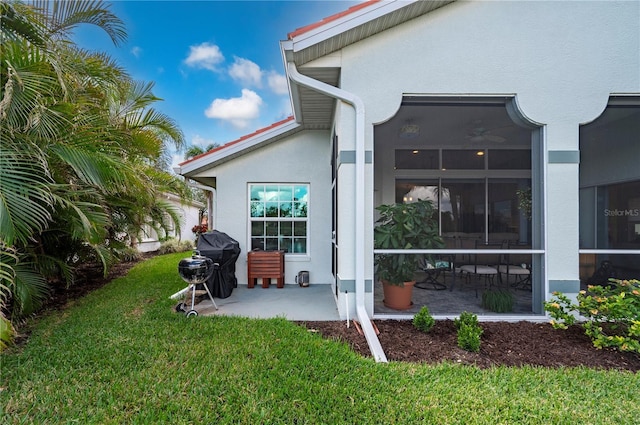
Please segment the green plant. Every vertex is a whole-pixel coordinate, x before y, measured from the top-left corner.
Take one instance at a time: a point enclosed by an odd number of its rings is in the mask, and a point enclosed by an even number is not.
[[[611,347],[624,351],[640,353],[640,280],[624,280],[608,279],[614,284],[603,286],[595,285],[589,286],[587,291],[580,291],[576,298],[577,304],[573,303],[566,295],[558,292],[553,292],[554,298],[545,303],[545,310],[552,316],[551,324],[554,328],[563,329],[576,323],[578,315],[584,317],[583,327],[586,335],[590,337],[596,348]]]
[[[504,313],[513,311],[514,297],[512,293],[506,290],[490,290],[488,291],[484,291],[482,295],[482,301],[481,303],[482,307],[494,312],[499,313]]]
[[[420,200],[416,202],[405,204],[400,203],[385,205],[381,205],[376,208],[379,212],[380,216],[374,229],[374,248],[379,249],[427,249],[442,248],[444,244],[438,233],[438,225],[436,212],[431,201],[427,200]],[[416,270],[418,266],[419,256],[406,254],[376,254],[374,259],[378,278],[390,284],[402,286],[403,282],[412,281]]]
[[[141,254],[137,249],[129,247],[124,248],[116,251],[115,253],[118,259],[123,262],[131,262],[140,260],[142,258]]]
[[[161,244],[160,248],[158,250],[158,254],[165,254],[181,252],[189,251],[194,248],[193,244],[190,240],[180,241],[176,239],[169,239]]]
[[[518,200],[518,207],[529,220],[531,219],[532,203],[532,195],[531,188],[527,188],[525,189],[520,189],[516,191],[516,193]]]
[[[419,330],[423,332],[428,332],[432,329],[435,324],[435,320],[430,313],[428,307],[423,306],[419,311],[413,318],[413,325]]]
[[[463,422],[477,424],[564,424],[577,423],[607,425],[636,423],[640,413],[637,373],[591,368],[497,367],[483,368],[445,362],[436,365],[393,361],[382,365],[354,353],[346,342],[326,339],[287,319],[256,319],[222,316],[188,318],[174,312],[169,296],[185,286],[175,269],[183,254],[178,253],[167,256],[157,256],[136,265],[126,277],[120,278],[63,308],[34,318],[28,341],[0,353],[0,423],[16,424],[84,423],[88,424],[291,423],[341,424],[420,423],[454,424]],[[594,400],[594,392],[608,396],[597,397],[597,408],[585,408],[585,400]]]
[[[478,352],[481,344],[480,338],[483,332],[483,330],[478,321],[477,315],[469,312],[462,312],[458,318],[454,319],[454,324],[457,330],[457,342],[459,347],[470,352]]]

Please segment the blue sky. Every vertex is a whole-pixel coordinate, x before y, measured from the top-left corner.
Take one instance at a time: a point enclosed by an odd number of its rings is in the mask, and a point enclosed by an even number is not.
[[[125,22],[128,38],[126,43],[116,49],[105,34],[95,29],[85,28],[77,31],[75,38],[79,45],[87,49],[107,52],[137,80],[155,82],[154,94],[164,100],[155,107],[177,121],[185,135],[187,144],[205,147],[211,143],[223,144],[289,116],[291,112],[280,49],[279,41],[286,39],[289,32],[346,9],[359,2],[336,0],[315,1],[311,0],[284,1],[280,0],[246,1],[160,1],[125,0],[110,2],[112,11]],[[183,160],[182,154],[175,154],[174,164]]]

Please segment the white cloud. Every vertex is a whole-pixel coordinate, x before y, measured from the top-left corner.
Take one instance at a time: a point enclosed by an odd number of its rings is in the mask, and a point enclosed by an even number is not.
[[[205,138],[197,134],[191,139],[191,144],[197,146],[204,148],[208,147],[208,146],[216,143],[214,140]]]
[[[138,46],[134,46],[131,50],[131,53],[134,57],[139,58],[142,52],[142,48]]]
[[[185,60],[185,63],[190,66],[197,68],[202,68],[214,71],[217,71],[217,65],[224,61],[224,57],[221,52],[218,46],[210,44],[206,42],[199,45],[190,46],[190,52],[188,56]]]
[[[178,167],[179,164],[185,161],[184,156],[177,153],[175,153],[172,155],[172,159],[171,170]]]
[[[240,129],[248,127],[249,121],[258,117],[260,108],[263,102],[259,95],[253,91],[248,89],[243,89],[241,97],[237,98],[223,99],[215,99],[205,111],[205,115],[209,118],[218,119],[230,122],[235,127]]]
[[[280,95],[284,95],[288,94],[288,87],[286,78],[284,75],[280,74],[275,71],[271,71],[268,75],[267,79],[268,85],[272,91],[276,94]]]
[[[235,57],[235,61],[229,69],[229,75],[235,80],[246,86],[261,87],[262,72],[259,66],[250,60],[237,57]]]

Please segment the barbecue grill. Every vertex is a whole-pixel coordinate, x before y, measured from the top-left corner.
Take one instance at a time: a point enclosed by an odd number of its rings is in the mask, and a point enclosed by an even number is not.
[[[176,306],[176,311],[185,312],[187,317],[199,315],[194,308],[195,302],[196,288],[199,284],[204,287],[216,310],[218,309],[213,297],[208,287],[205,283],[213,274],[216,269],[219,269],[220,265],[207,256],[201,256],[199,251],[195,251],[192,257],[183,259],[179,262],[178,271],[182,279],[190,285],[185,292],[185,299]],[[191,289],[191,306],[190,310],[186,311],[186,296],[189,292]]]

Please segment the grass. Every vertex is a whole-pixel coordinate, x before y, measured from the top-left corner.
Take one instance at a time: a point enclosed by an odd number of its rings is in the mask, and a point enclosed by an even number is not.
[[[423,423],[452,424],[633,424],[640,415],[640,379],[637,374],[587,369],[497,368],[487,370],[452,364],[434,366],[402,363],[379,364],[354,354],[345,344],[325,339],[281,318],[267,320],[202,316],[187,318],[172,311],[175,302],[167,297],[185,286],[177,273],[177,263],[184,253],[159,256],[136,266],[130,273],[62,310],[38,319],[28,344],[1,354],[0,422],[10,424],[147,424],[151,423],[318,424],[400,424]]]

